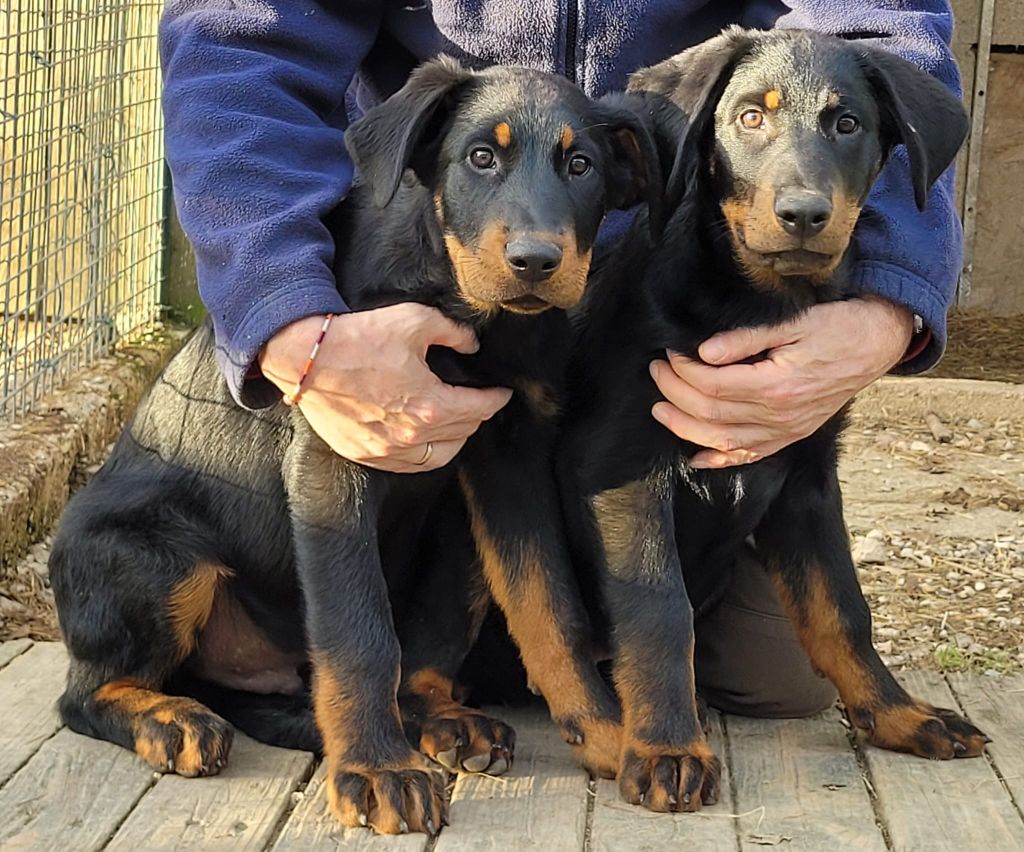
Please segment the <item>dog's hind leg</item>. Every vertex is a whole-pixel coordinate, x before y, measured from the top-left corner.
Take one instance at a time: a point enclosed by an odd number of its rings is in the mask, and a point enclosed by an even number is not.
[[[813,665],[836,685],[852,724],[866,732],[872,744],[937,760],[981,755],[987,737],[952,709],[937,708],[911,697],[890,673],[872,645],[870,612],[858,582],[843,519],[841,494],[834,466],[807,464],[793,472],[755,533],[755,541]]]
[[[399,704],[407,736],[426,755],[449,769],[500,775],[512,765],[515,737],[513,729],[501,721],[460,703],[455,679],[479,633],[492,600],[476,562],[476,554],[462,497],[454,481],[434,505],[421,541],[416,568],[420,578],[398,629],[402,648],[402,684],[399,691]]]
[[[209,615],[217,591],[230,578],[227,569],[215,562],[199,561],[173,545],[149,547],[119,527],[89,525],[81,503],[65,519],[51,555],[50,570],[62,628],[71,657],[67,688],[59,703],[61,717],[72,730],[131,748],[156,770],[190,776],[215,774],[226,763],[234,728],[194,699],[164,695],[164,684],[193,650],[196,637]]]

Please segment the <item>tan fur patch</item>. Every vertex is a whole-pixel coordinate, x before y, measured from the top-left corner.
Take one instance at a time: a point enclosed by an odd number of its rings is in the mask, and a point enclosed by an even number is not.
[[[772,572],[772,577],[781,599],[790,615],[800,641],[807,652],[815,668],[828,677],[837,688],[844,703],[849,707],[870,707],[878,704],[875,684],[863,661],[854,649],[833,597],[829,592],[820,571],[811,570],[808,577],[806,598],[798,602],[793,600],[788,588],[779,578],[779,571]]]
[[[552,600],[545,582],[546,571],[534,547],[522,542],[514,555],[500,553],[492,538],[467,477],[460,473],[460,483],[468,506],[474,539],[483,570],[494,597],[506,615],[510,632],[515,640],[530,678],[545,696],[553,715],[567,717],[591,712],[592,702],[576,662],[569,638],[555,616]],[[520,582],[513,588],[507,583],[510,576],[517,576]],[[507,558],[514,558],[518,564],[514,566],[504,565]]]
[[[434,669],[425,669],[411,675],[406,683],[406,691],[423,699],[429,713],[435,715],[461,707],[454,699],[454,684],[452,680]]]
[[[773,111],[778,109],[781,104],[782,98],[781,93],[777,90],[772,89],[765,93],[764,98],[764,104],[767,109]]]
[[[720,207],[731,233],[734,256],[750,281],[764,289],[780,289],[786,286],[786,276],[762,262],[762,253],[788,250],[801,247],[784,231],[774,211],[774,192],[766,186],[755,188],[753,198],[735,197],[722,201]],[[833,214],[827,226],[818,234],[805,241],[802,248],[829,256],[830,263],[804,275],[814,283],[824,283],[830,279],[841,260],[850,240],[860,212],[860,207],[855,200],[838,194],[833,200]]]
[[[574,131],[568,125],[564,125],[560,137],[560,143],[563,151],[568,151],[574,142],[575,136]]]
[[[539,233],[531,234],[534,238],[550,240],[562,249],[563,257],[559,267],[551,277],[540,283],[529,285],[515,278],[505,259],[505,248],[509,234],[508,226],[502,222],[495,222],[487,225],[482,231],[476,246],[467,246],[451,233],[445,233],[445,243],[454,271],[461,298],[473,309],[489,315],[503,308],[503,303],[525,295],[535,295],[557,308],[567,309],[577,305],[585,290],[592,251],[580,252],[573,234],[564,235]]]
[[[515,387],[523,396],[532,412],[542,419],[548,419],[556,417],[560,411],[560,404],[555,390],[548,384],[537,381],[524,379],[517,382]]]
[[[512,135],[511,128],[508,122],[503,121],[497,124],[494,129],[494,133],[495,139],[499,146],[506,149],[511,143]]]
[[[200,563],[190,575],[176,584],[168,597],[168,614],[177,640],[180,657],[186,657],[194,650],[198,634],[206,624],[212,610],[215,595],[220,585],[231,576],[231,572],[222,565],[215,563]]]

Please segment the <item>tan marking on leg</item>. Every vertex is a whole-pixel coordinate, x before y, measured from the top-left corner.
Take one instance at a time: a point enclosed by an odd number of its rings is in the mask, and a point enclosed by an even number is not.
[[[555,716],[566,716],[589,712],[592,706],[591,698],[576,666],[572,649],[567,637],[554,616],[553,605],[544,578],[546,569],[532,545],[526,542],[519,543],[519,552],[510,557],[499,552],[477,504],[468,478],[460,474],[460,481],[468,506],[474,538],[483,570],[494,597],[506,615],[510,631],[519,649],[530,678],[544,694]],[[520,585],[512,588],[508,582],[510,576],[518,576]],[[505,564],[508,557],[518,562],[514,568]]]
[[[461,704],[454,700],[454,692],[455,686],[452,680],[435,669],[425,669],[411,675],[406,683],[406,691],[421,698],[428,713],[435,715],[455,709],[463,709]]]
[[[176,584],[168,597],[167,607],[171,625],[176,637],[180,658],[187,657],[195,648],[199,633],[206,624],[212,610],[215,596],[220,585],[231,577],[231,572],[222,565],[215,563],[200,563],[190,575]]]
[[[512,135],[511,128],[508,122],[502,121],[495,126],[494,131],[495,138],[499,146],[506,149],[511,143]]]
[[[819,570],[811,569],[808,573],[808,589],[805,601],[797,602],[793,600],[788,587],[781,579],[779,571],[773,571],[771,576],[781,600],[789,613],[800,641],[815,667],[833,682],[846,706],[869,706],[877,703],[873,681],[862,660],[851,645],[845,626]]]

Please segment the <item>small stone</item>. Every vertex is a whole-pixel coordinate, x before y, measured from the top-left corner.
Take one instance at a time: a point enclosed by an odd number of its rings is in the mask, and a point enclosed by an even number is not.
[[[930,452],[931,448],[927,443],[920,441],[914,441],[909,444],[909,449],[911,453],[925,454]]]
[[[866,534],[865,538],[870,539],[881,541],[885,541],[885,533],[880,529],[875,528],[871,530]]]
[[[979,580],[974,582],[974,589],[977,591],[983,591],[988,587],[984,581]]]
[[[27,608],[22,604],[4,596],[0,596],[0,616],[8,616],[21,615],[27,612]]]
[[[883,542],[876,538],[857,537],[852,550],[854,561],[859,564],[884,564],[888,558],[887,550]]]

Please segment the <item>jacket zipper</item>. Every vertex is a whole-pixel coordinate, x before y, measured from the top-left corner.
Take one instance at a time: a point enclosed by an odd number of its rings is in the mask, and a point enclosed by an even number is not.
[[[566,76],[572,83],[577,83],[576,64],[576,47],[578,23],[578,0],[568,0],[566,16],[566,33],[565,70]]]

